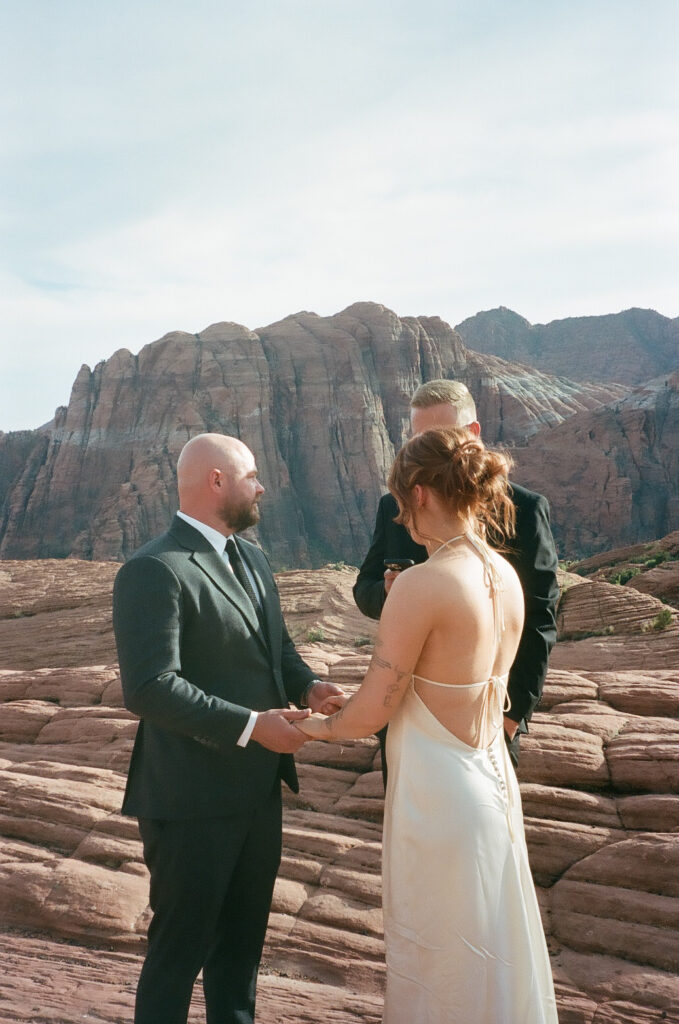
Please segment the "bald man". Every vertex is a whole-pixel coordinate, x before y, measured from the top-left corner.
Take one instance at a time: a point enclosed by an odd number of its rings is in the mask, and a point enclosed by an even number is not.
[[[256,978],[281,851],[281,778],[295,792],[299,791],[293,756],[305,738],[291,723],[315,710],[331,714],[342,703],[341,688],[319,681],[297,653],[283,622],[276,584],[264,553],[235,534],[258,521],[262,488],[252,452],[236,438],[204,433],[187,442],[178,460],[177,471],[180,508],[167,533],[138,550],[117,574],[114,590],[114,620],[125,706],[141,718],[130,765],[122,813],[137,817],[151,879],[150,900],[153,915],[148,934],[148,949],[137,989],[135,1024],[186,1024],[194,983],[201,968],[208,1024],[250,1024],[254,1019]]]

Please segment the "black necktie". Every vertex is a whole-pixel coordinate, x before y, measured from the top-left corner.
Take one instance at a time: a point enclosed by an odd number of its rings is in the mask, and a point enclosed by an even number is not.
[[[246,570],[242,558],[235,542],[232,538],[228,538],[226,545],[226,553],[236,578],[248,596],[260,623],[263,627],[264,622],[262,609],[254,588]]]

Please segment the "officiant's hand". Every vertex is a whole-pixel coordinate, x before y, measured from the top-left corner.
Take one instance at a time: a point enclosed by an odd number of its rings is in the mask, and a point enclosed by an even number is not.
[[[311,711],[327,716],[336,712],[347,702],[348,696],[341,687],[330,682],[316,681],[306,696],[306,702]]]
[[[519,724],[507,716],[504,716],[504,728],[507,735],[510,741],[513,740],[519,728]]]
[[[401,570],[386,569],[384,573],[384,581],[385,593],[388,594],[394,581],[400,574]]]

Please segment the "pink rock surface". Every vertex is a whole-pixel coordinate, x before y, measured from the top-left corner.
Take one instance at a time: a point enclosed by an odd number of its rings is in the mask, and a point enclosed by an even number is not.
[[[572,570],[593,580],[612,581],[623,572],[635,574],[623,585],[654,596],[675,608],[679,607],[679,531],[675,531],[658,540],[630,546],[599,554],[571,566]]]
[[[0,990],[0,1022],[15,1024],[119,1024],[132,1020],[136,984],[142,956],[105,950],[92,950],[24,936],[16,933],[5,933],[0,948],[0,974],[3,980]],[[270,965],[264,964],[258,988],[258,1018],[264,1024],[355,1024],[380,1024],[382,1002],[380,997],[348,991],[346,985],[319,984],[300,977],[287,977],[282,973],[270,973]],[[197,984],[189,1020],[191,1024],[198,1024],[205,1019],[202,992]]]
[[[550,664],[552,668],[582,673],[635,671],[648,679],[645,670],[671,672],[679,663],[679,616],[676,611],[651,596],[632,589],[603,582],[592,582],[568,574],[558,609],[557,622],[560,642],[552,654]],[[655,687],[637,687],[644,701],[655,700]],[[669,617],[668,625],[656,629],[660,612]]]
[[[679,1020],[679,896],[678,673],[668,666],[635,670],[610,655],[604,667],[550,670],[542,706],[522,741],[521,780],[528,844],[554,967],[561,1021],[588,1024]],[[67,636],[56,667],[31,665],[20,655],[0,673],[0,970],[10,981],[0,987],[0,1021],[119,1024],[129,1019],[148,919],[147,878],[135,821],[118,814],[136,722],[122,707],[115,663],[84,664],[88,619],[82,615],[82,639]],[[382,793],[377,743],[373,738],[344,744],[308,744],[299,756],[302,793],[286,797],[283,862],[275,893],[260,989],[261,1023],[327,1021],[338,1024],[380,1021],[384,972],[380,887]],[[354,612],[350,594],[354,574],[342,568],[280,574],[279,583],[292,627],[319,673],[356,687],[369,661],[371,648],[353,645],[375,627]],[[642,632],[624,634],[628,642],[653,644],[654,638]],[[197,987],[191,1021],[202,1020],[202,996]],[[44,567],[58,593],[58,568],[50,562]],[[573,661],[589,639],[567,643]],[[618,608],[618,621],[633,621],[635,610]],[[40,614],[48,619],[63,612],[44,603]],[[325,641],[308,642],[309,630],[323,631]],[[39,561],[31,567],[44,594]],[[70,561],[63,569],[72,576],[78,564]],[[625,601],[626,588],[614,588]]]

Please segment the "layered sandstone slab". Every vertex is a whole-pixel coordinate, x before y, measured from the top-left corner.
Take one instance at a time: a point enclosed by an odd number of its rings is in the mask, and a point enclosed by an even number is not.
[[[652,595],[675,608],[679,607],[679,531],[675,531],[656,541],[615,549],[576,563],[570,567],[571,571],[592,580],[621,583],[626,586],[644,593]]]
[[[560,642],[552,655],[550,664],[555,668],[595,671],[618,668],[627,670],[666,669],[679,665],[679,615],[676,610],[648,594],[641,593],[635,589],[583,578],[572,574],[561,574],[562,593],[558,608],[557,623]]]
[[[679,799],[677,795],[679,676],[674,665],[630,670],[609,652],[595,668],[556,668],[549,673],[543,704],[522,741],[521,778],[528,844],[553,961],[562,1024],[634,1024],[679,1018],[678,906]],[[68,639],[57,667],[5,667],[0,677],[0,966],[11,981],[0,993],[0,1020],[70,1024],[86,1019],[112,1024],[128,1020],[148,921],[147,879],[135,822],[118,814],[136,722],[123,708],[115,664],[77,664],[84,647]],[[260,1003],[262,1024],[275,1021],[379,1022],[384,973],[380,888],[380,846],[383,803],[377,742],[372,738],[343,744],[308,743],[300,753],[301,794],[286,796],[283,860],[268,935]],[[292,627],[317,671],[355,688],[369,664],[372,623],[356,618],[350,595],[354,574],[341,567],[310,573],[282,573],[278,580]],[[42,571],[58,582],[58,566],[33,564],[38,592]],[[571,659],[592,639],[564,643]],[[201,1020],[202,996],[197,989],[191,1020]],[[647,633],[626,633],[617,639],[652,642]],[[23,601],[5,592],[0,598],[21,610]],[[621,600],[636,599],[626,588],[612,587]],[[618,621],[637,622],[636,605]],[[63,573],[77,573],[77,562],[64,562]],[[96,573],[83,587],[97,593]]]
[[[33,561],[0,561],[0,668],[50,668],[108,663],[115,661],[116,653],[111,627],[111,590],[119,565],[115,563],[96,563],[69,559],[41,560],[38,572]]]
[[[4,934],[0,952],[0,974],[4,980],[0,992],[0,1020],[4,1023],[39,1024],[118,1024],[132,1020],[135,988],[141,960],[137,955],[105,950],[92,951],[13,933]],[[285,977],[281,972],[269,973],[265,964],[258,986],[258,1018],[264,1023],[293,1024],[379,1024],[382,1018],[382,1002],[379,997],[349,992],[344,985],[334,986],[316,983],[300,977]],[[205,1017],[203,994],[197,985],[188,1024],[203,1024]]]

